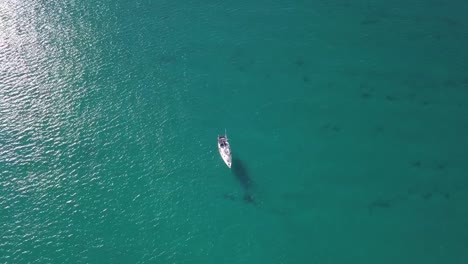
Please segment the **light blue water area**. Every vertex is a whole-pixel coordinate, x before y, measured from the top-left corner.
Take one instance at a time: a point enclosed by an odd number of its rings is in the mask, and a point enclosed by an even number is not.
[[[468,5],[461,1],[240,1],[232,2],[198,1],[1,1],[0,5],[0,263],[444,263],[465,263],[468,258],[467,199],[468,97]],[[216,136],[226,131],[233,149],[233,169],[225,167],[216,149]]]

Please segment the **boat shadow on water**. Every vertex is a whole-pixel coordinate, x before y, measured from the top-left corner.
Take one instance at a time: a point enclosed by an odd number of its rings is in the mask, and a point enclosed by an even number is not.
[[[252,193],[253,182],[251,178],[247,168],[241,159],[233,157],[232,164],[232,168],[231,170],[234,175],[236,179],[244,190],[244,194],[243,201],[246,203],[250,204],[254,204],[256,203]]]

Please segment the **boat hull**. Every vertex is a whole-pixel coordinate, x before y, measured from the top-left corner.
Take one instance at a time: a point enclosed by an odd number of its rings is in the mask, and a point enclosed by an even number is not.
[[[220,147],[218,147],[220,155],[224,162],[227,166],[227,167],[231,168],[232,164],[232,159],[230,155],[226,154],[225,149],[224,149]]]
[[[219,153],[224,162],[227,166],[229,168],[231,168],[232,164],[232,156],[229,142],[227,141],[227,137],[223,136],[225,137],[218,137],[218,147]]]

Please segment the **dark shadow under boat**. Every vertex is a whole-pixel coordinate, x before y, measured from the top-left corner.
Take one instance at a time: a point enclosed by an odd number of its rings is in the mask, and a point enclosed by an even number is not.
[[[232,171],[236,179],[244,190],[244,196],[243,198],[244,202],[249,203],[255,204],[255,202],[254,198],[251,193],[252,192],[253,182],[250,176],[247,168],[241,159],[234,157],[233,156],[232,165]]]

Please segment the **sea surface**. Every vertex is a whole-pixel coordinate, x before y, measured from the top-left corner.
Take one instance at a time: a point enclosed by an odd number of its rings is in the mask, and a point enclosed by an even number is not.
[[[269,0],[210,1],[176,0],[116,0],[90,1],[0,0],[0,263],[184,263],[358,264],[468,264],[468,1],[356,0]],[[216,136],[226,132],[233,151],[233,169],[227,168],[218,154]]]

